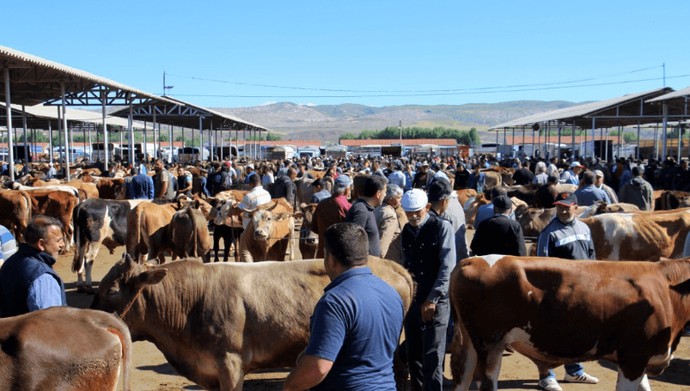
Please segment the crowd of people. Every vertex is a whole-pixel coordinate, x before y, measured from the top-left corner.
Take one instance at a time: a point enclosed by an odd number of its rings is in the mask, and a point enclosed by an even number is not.
[[[458,262],[471,255],[501,254],[523,256],[527,254],[521,226],[514,220],[512,200],[498,187],[485,192],[491,203],[477,210],[474,238],[468,246],[466,239],[467,226],[464,211],[454,190],[471,189],[483,194],[487,188],[486,170],[496,166],[509,170],[513,184],[537,187],[557,209],[557,215],[537,239],[537,255],[574,259],[596,259],[589,229],[575,218],[575,209],[598,202],[629,202],[644,210],[652,210],[652,191],[656,188],[690,190],[690,171],[686,160],[642,161],[621,158],[608,163],[592,157],[584,160],[511,158],[500,161],[490,156],[460,157],[425,157],[417,158],[352,158],[272,161],[232,160],[190,167],[173,167],[158,159],[149,167],[143,164],[131,167],[126,181],[128,199],[172,199],[181,195],[201,194],[211,197],[222,191],[239,188],[250,190],[238,205],[246,214],[275,198],[284,197],[294,206],[296,178],[310,178],[314,189],[310,201],[316,204],[311,229],[318,234],[321,245],[315,256],[322,257],[331,283],[315,308],[309,345],[285,384],[285,389],[369,389],[395,389],[391,365],[400,330],[405,329],[405,354],[413,390],[442,390],[445,349],[453,330],[448,292],[450,273]],[[4,318],[56,305],[66,305],[64,283],[51,267],[64,242],[59,221],[45,216],[34,217],[25,232],[25,242],[16,246],[11,234],[0,227],[4,264],[0,270],[0,313]],[[417,291],[405,318],[397,294],[371,274],[366,265],[369,256],[398,260],[412,274]],[[598,383],[598,379],[586,373],[580,363],[566,366],[565,382]],[[561,390],[552,371],[540,374],[539,387],[548,391]],[[356,200],[350,200],[356,174],[367,174]],[[575,192],[554,192],[556,184],[574,184]],[[311,178],[313,170],[322,171],[321,179]],[[146,172],[153,167],[153,176]]]

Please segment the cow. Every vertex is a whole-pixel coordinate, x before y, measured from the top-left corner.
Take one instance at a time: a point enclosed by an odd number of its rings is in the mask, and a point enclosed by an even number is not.
[[[17,316],[0,319],[0,390],[116,390],[120,370],[122,370],[122,390],[130,390],[129,372],[131,365],[131,351],[132,343],[129,330],[123,321],[112,315],[101,311],[63,307],[54,307]]]
[[[18,242],[22,242],[24,233],[32,215],[32,200],[28,193],[18,190],[0,190],[0,223],[11,231]]]
[[[93,293],[91,272],[93,263],[97,256],[102,244],[113,254],[115,247],[126,245],[127,233],[127,216],[135,206],[148,200],[127,200],[121,201],[115,200],[89,199],[75,206],[73,213],[74,239],[76,248],[72,265],[72,271],[77,273],[77,292]]]
[[[218,255],[219,251],[220,240],[223,239],[224,243],[224,262],[228,261],[229,248],[235,243],[236,248],[235,255],[235,261],[239,261],[239,253],[237,250],[237,245],[238,239],[243,231],[243,227],[241,219],[241,211],[235,207],[239,202],[231,198],[218,200],[217,199],[215,208],[217,212],[214,222],[213,239],[214,263],[219,261]]]
[[[312,203],[308,204],[300,204],[300,210],[302,217],[302,223],[300,229],[299,242],[298,246],[303,259],[310,259],[315,258],[318,250],[319,238],[318,234],[312,230],[312,222],[314,213],[318,204],[316,203]]]
[[[210,236],[206,219],[203,214],[199,209],[199,201],[197,200],[192,204],[176,212],[173,216],[168,228],[168,238],[172,246],[172,259],[175,260],[177,256],[181,258],[194,257],[202,258],[205,263],[209,261],[209,252],[211,248]]]
[[[18,182],[14,182],[10,181],[5,186],[11,189],[16,190],[30,191],[29,192],[38,190],[39,191],[47,191],[45,190],[64,192],[79,198],[80,195],[78,190],[74,186],[64,185],[49,185],[37,187],[27,186],[22,185]]]
[[[240,236],[239,250],[241,262],[247,262],[271,260],[284,261],[287,249],[291,244],[292,234],[295,224],[292,210],[285,205],[285,199],[276,199],[270,203],[262,206],[249,213],[250,223]]]
[[[482,390],[496,390],[503,351],[508,345],[534,362],[543,376],[548,369],[567,363],[604,359],[618,363],[618,390],[650,389],[645,373],[657,376],[668,366],[685,325],[690,319],[690,259],[669,260],[656,263],[642,262],[579,261],[550,258],[521,257],[491,255],[465,259],[453,270],[449,293],[456,320],[455,334],[451,349],[451,367],[457,390],[467,390],[475,375],[480,379]]]
[[[690,231],[690,208],[662,212],[643,212],[628,214],[604,214],[580,220],[589,226],[594,244],[597,259],[620,260],[658,261],[664,258],[678,258],[682,257],[686,237]]]
[[[99,198],[99,193],[97,187],[94,183],[90,183],[84,182],[80,180],[73,180],[64,184],[65,186],[69,186],[73,187],[77,190],[80,201],[92,198]],[[31,184],[31,186],[45,188],[52,188],[55,184],[51,182],[47,182],[40,179],[35,179]]]
[[[167,227],[177,209],[177,204],[159,204],[148,202],[138,204],[128,213],[127,220],[127,229],[126,252],[136,260],[142,262],[150,259],[157,258],[160,263],[165,263],[165,251],[171,249],[171,244],[167,237]],[[147,258],[144,254],[148,254]]]
[[[104,199],[111,199],[122,200],[126,198],[126,187],[125,182],[123,178],[113,178],[101,177],[97,179],[96,184],[99,194],[99,198]]]
[[[664,191],[655,191],[654,204],[654,210],[667,210],[690,207],[690,193],[681,191],[662,190]]]
[[[26,192],[31,198],[31,212],[32,216],[43,215],[54,217],[62,223],[66,246],[63,251],[69,251],[72,241],[72,217],[73,211],[79,201],[79,197],[64,191],[57,191],[41,188],[37,188]]]
[[[122,317],[131,332],[134,341],[146,340],[154,343],[173,367],[183,376],[205,388],[226,391],[238,391],[242,389],[244,374],[260,369],[293,366],[298,355],[306,346],[309,336],[309,319],[315,305],[329,281],[321,260],[296,261],[287,263],[271,262],[255,264],[221,263],[204,264],[197,262],[176,261],[150,268],[136,263],[127,255],[114,265],[102,280],[91,308],[120,313],[128,303],[133,303],[130,311]],[[397,290],[407,310],[413,295],[413,282],[408,272],[395,262],[371,258],[368,263],[373,272]]]

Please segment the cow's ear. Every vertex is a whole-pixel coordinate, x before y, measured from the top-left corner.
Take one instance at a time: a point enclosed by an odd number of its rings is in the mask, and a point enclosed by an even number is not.
[[[138,276],[139,282],[140,282],[146,285],[154,285],[160,283],[167,274],[167,269],[163,268],[159,268],[161,269],[156,269],[148,271],[143,272]]]
[[[690,294],[690,279],[675,285],[671,285],[671,289],[677,292],[681,295],[686,295]]]

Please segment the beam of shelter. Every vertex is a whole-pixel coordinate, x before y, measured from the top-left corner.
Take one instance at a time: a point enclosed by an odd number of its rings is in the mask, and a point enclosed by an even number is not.
[[[267,128],[241,119],[233,116],[177,99],[166,96],[166,99],[174,104],[167,104],[162,102],[158,104],[148,104],[134,105],[133,110],[133,118],[142,121],[153,122],[154,110],[157,123],[194,129],[199,129],[199,117],[204,117],[203,125],[206,130],[210,129],[212,123],[214,129],[223,130],[250,130],[262,132],[269,131],[273,133],[278,133]],[[111,115],[122,117],[127,117],[129,114],[129,109],[122,109],[111,113]]]
[[[30,106],[46,102],[53,105],[61,105],[63,97],[61,83],[64,84],[65,104],[71,106],[101,106],[103,101],[101,93],[103,87],[107,92],[105,100],[107,106],[120,105],[128,105],[132,103],[145,103],[153,100],[166,101],[164,98],[84,71],[13,49],[0,45],[0,67],[10,71],[11,103]],[[4,88],[0,93],[0,99],[5,100]]]
[[[650,123],[662,121],[663,114],[658,106],[645,103],[650,99],[666,94],[673,89],[666,87],[595,102],[591,102],[566,108],[535,114],[510,121],[494,126],[489,130],[499,130],[509,128],[530,127],[535,124],[551,123],[584,128],[591,127],[592,118],[595,118],[597,127],[604,128],[619,126],[635,125],[639,123]]]
[[[35,129],[48,129],[49,123],[53,129],[57,129],[59,119],[55,107],[38,105],[25,107],[27,119],[27,127]],[[101,113],[92,111],[75,109],[66,109],[66,118],[69,125],[89,123],[90,124],[102,125],[102,117]],[[129,122],[119,117],[107,116],[106,121],[109,128],[117,128],[116,130],[127,128]],[[11,104],[12,110],[13,124],[17,119],[21,124],[22,114],[22,106],[15,104]],[[6,120],[4,112],[5,108],[5,104],[0,101],[0,123],[4,123]],[[133,125],[135,129],[144,129],[144,124],[137,122]]]
[[[649,100],[648,99],[647,103],[657,104],[666,103],[670,113],[675,114],[687,115],[690,114],[690,87],[686,87],[686,88],[665,94]]]

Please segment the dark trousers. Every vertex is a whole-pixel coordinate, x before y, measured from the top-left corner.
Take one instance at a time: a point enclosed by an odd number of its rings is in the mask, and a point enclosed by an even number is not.
[[[435,316],[432,322],[423,323],[421,319],[421,302],[414,301],[407,315],[404,327],[409,371],[413,391],[443,391],[443,359],[445,354],[446,336],[450,312],[450,308],[448,298],[444,298],[437,303]]]

